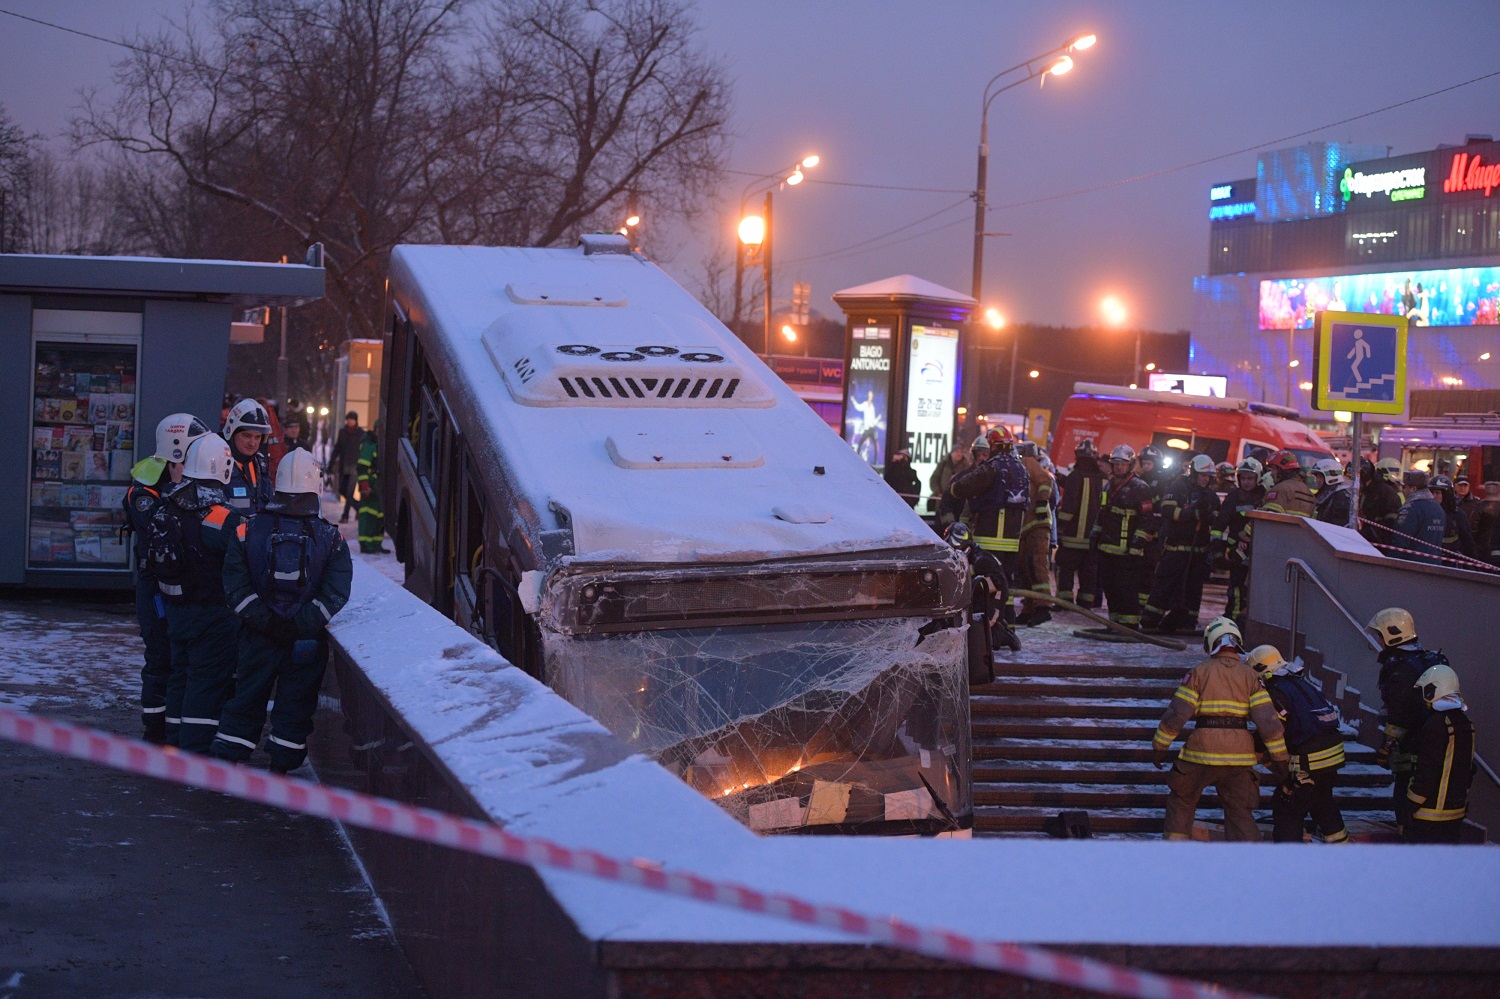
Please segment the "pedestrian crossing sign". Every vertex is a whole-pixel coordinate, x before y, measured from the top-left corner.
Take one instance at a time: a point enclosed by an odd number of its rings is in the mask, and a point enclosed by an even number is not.
[[[1406,411],[1406,373],[1408,318],[1387,315],[1322,311],[1315,318],[1316,341],[1314,355],[1313,388],[1313,407],[1320,410],[1398,415]]]

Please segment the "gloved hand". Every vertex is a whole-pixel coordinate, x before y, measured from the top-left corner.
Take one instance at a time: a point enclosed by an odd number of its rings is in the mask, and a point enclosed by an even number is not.
[[[1386,770],[1391,770],[1391,758],[1398,745],[1398,740],[1392,736],[1386,736],[1376,750],[1375,763]]]
[[[1155,768],[1159,770],[1163,769],[1167,759],[1168,753],[1168,748],[1157,747],[1153,747],[1152,759],[1152,763]]]
[[[1270,771],[1274,780],[1278,785],[1286,782],[1290,773],[1290,768],[1287,761],[1273,759],[1266,762],[1266,766]]]

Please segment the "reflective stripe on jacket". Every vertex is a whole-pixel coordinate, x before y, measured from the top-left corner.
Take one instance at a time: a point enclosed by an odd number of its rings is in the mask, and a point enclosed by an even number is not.
[[[1270,697],[1262,687],[1259,678],[1232,649],[1226,649],[1194,666],[1177,689],[1153,737],[1153,745],[1161,750],[1169,747],[1190,720],[1203,717],[1245,719],[1253,723],[1269,754],[1274,759],[1284,761],[1288,759],[1282,726]],[[1258,760],[1254,736],[1248,728],[1211,728],[1195,727],[1178,758],[1186,762],[1220,766],[1254,766]]]

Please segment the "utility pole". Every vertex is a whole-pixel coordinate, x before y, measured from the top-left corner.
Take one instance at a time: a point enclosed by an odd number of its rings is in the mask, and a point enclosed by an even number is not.
[[[764,296],[764,321],[763,328],[764,354],[769,357],[772,331],[772,305],[773,301],[772,280],[772,246],[773,242],[772,211],[772,191],[767,189],[764,200],[764,240],[762,245]]]
[[[284,304],[281,308],[280,325],[280,353],[277,360],[276,375],[276,397],[279,408],[285,409],[288,399],[288,368],[287,345],[287,308]],[[287,264],[287,258],[284,254],[280,263]]]

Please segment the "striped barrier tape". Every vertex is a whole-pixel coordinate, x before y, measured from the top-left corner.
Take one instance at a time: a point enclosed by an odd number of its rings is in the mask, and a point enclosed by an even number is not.
[[[496,826],[414,806],[170,750],[96,730],[0,707],[0,738],[120,770],[220,792],[239,798],[398,836],[535,867],[546,867],[789,921],[838,931],[898,949],[976,967],[1111,995],[1143,999],[1264,999],[1249,993],[1011,943],[980,940],[943,929],[917,926],[892,917],[883,918],[678,871],[665,871],[647,861],[625,861],[546,840],[514,836]]]
[[[1493,574],[1497,572],[1496,567],[1485,563],[1477,565],[1471,560],[1463,556],[1457,556],[1453,557],[1415,550],[1378,542],[1371,542],[1372,546],[1384,551],[1415,555],[1424,560],[1428,560],[1451,563],[1470,571],[1481,571]]]
[[[1429,552],[1418,549],[1403,548],[1372,541],[1374,547],[1420,555],[1427,558],[1451,562],[1472,570],[1493,573],[1497,572],[1497,566],[1472,557],[1454,553],[1436,554],[1446,550],[1427,541],[1399,531],[1384,524],[1359,517],[1358,523],[1383,530],[1392,535],[1406,539],[1429,548],[1435,548],[1437,552]]]

